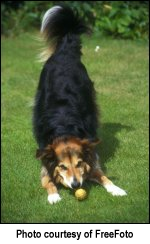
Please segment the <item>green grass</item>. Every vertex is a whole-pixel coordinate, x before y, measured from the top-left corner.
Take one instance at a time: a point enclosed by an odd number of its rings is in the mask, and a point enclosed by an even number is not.
[[[23,34],[19,37],[6,39],[2,37],[2,181],[2,223],[9,223],[34,222],[43,223],[84,223],[88,222],[93,223],[148,223],[148,211],[148,48],[146,42],[104,39],[94,36],[89,39],[84,39],[83,55],[83,60],[95,85],[97,92],[97,102],[101,109],[101,120],[102,126],[98,133],[102,140],[102,142],[98,149],[101,156],[102,167],[107,175],[114,183],[127,191],[128,195],[123,197],[113,197],[100,186],[92,183],[86,183],[86,187],[88,191],[88,198],[84,201],[78,202],[71,191],[62,187],[60,189],[60,194],[63,200],[53,206],[48,204],[46,191],[41,188],[40,179],[40,162],[35,159],[35,151],[37,147],[32,134],[32,103],[38,82],[41,66],[35,59],[38,50],[38,46],[33,38],[31,34]],[[96,53],[94,50],[97,44],[100,46],[100,51]]]

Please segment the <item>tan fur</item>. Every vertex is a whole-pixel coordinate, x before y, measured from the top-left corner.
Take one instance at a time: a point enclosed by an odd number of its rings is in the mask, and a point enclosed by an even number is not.
[[[101,184],[103,185],[107,185],[105,184],[109,185],[107,184],[112,184],[112,183],[106,176],[102,176],[101,179]]]
[[[103,172],[100,168],[96,168],[95,170],[94,168],[90,175],[90,178],[89,179],[93,181],[95,181],[104,186],[104,185],[111,184],[113,183],[105,176]]]
[[[45,63],[48,59],[54,52],[56,48],[56,43],[51,41],[49,42],[51,43],[46,43],[45,40],[45,35],[44,33],[40,33],[40,35],[39,35],[35,38],[33,39],[37,39],[36,40],[39,45],[39,52],[40,52],[37,56],[37,61],[40,62]]]
[[[67,151],[69,149],[73,149],[75,151],[81,152],[81,145],[77,144],[75,141],[71,140],[66,143],[62,142],[54,143],[53,145],[53,149],[54,149],[57,156],[61,156],[61,155],[63,151]]]
[[[43,176],[41,180],[42,186],[42,187],[46,189],[48,193],[48,195],[52,194],[57,193],[57,189],[53,182],[51,181],[49,176],[44,176],[44,178]]]

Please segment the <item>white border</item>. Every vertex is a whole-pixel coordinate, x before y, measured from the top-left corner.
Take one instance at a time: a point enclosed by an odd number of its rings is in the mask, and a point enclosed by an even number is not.
[[[80,243],[91,243],[92,240],[94,244],[107,243],[115,244],[126,243],[138,243],[145,240],[148,244],[150,241],[149,229],[149,224],[0,224],[0,242],[5,243],[12,242],[20,244],[25,243],[33,244],[38,243],[52,243],[56,244],[60,243],[68,243],[68,244],[77,242]],[[129,232],[133,232],[133,238],[121,238],[118,236],[115,238],[107,238],[95,237],[95,231],[100,230],[104,232],[112,232],[115,230],[119,230],[122,232],[128,231]],[[71,232],[82,232],[79,240],[76,238],[64,238],[66,237],[58,238],[44,238],[44,232],[62,232],[64,231]],[[34,231],[42,233],[40,238],[22,238],[22,236],[16,237],[17,230],[23,230],[26,232],[32,232]],[[83,237],[85,232],[90,233],[91,230],[92,236],[88,238]]]

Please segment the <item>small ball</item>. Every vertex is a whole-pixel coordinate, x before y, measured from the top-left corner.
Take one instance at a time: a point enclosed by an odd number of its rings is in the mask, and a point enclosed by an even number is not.
[[[87,196],[87,194],[85,190],[81,188],[79,190],[78,188],[75,192],[75,196],[78,200],[82,200],[86,198]]]

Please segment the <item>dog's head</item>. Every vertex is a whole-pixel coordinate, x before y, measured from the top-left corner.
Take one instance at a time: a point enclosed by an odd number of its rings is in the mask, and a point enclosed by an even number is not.
[[[94,149],[95,145],[99,142],[98,140],[90,142],[89,140],[85,139],[81,140],[77,138],[69,138],[71,139],[61,140],[59,139],[54,141],[52,145],[48,145],[45,149],[41,150],[37,150],[37,158],[42,160],[46,167],[53,171],[52,173],[52,177],[60,182],[64,185],[71,188],[77,188],[81,186],[83,182],[87,177],[90,172],[90,171],[95,160],[95,154]]]

